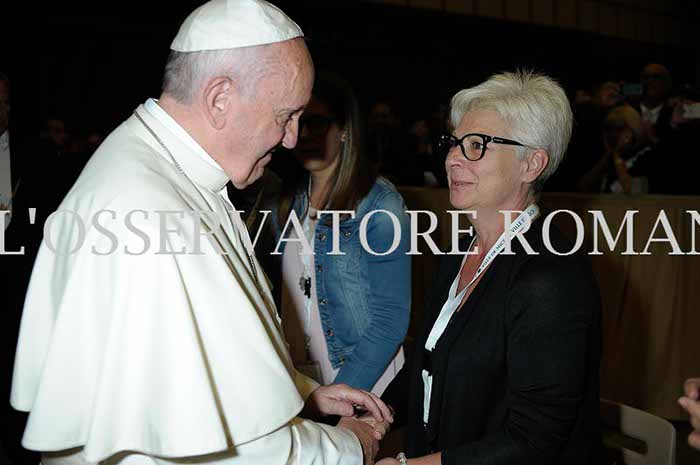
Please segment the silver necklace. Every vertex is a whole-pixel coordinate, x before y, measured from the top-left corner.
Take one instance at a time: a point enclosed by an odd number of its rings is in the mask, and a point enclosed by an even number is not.
[[[184,171],[170,151],[164,143],[146,122],[142,118],[137,111],[134,111],[134,115],[160,145],[168,155],[176,168],[195,188],[199,193],[199,190],[195,184]],[[251,255],[247,250],[246,253],[255,281],[256,287],[260,288],[257,270],[252,254]],[[209,203],[204,198],[205,203]]]

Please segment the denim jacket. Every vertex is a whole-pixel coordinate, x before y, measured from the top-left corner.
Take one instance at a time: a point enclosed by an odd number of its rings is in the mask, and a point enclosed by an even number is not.
[[[317,224],[313,243],[318,306],[332,367],[340,369],[334,383],[344,383],[357,388],[370,390],[383,373],[404,339],[409,325],[410,307],[411,258],[407,254],[410,242],[409,219],[403,199],[394,186],[379,177],[368,194],[357,207],[354,219],[349,218],[339,223],[339,249],[342,255],[330,255],[333,243],[333,227],[321,217]],[[385,255],[373,255],[363,248],[360,238],[360,224],[365,215],[375,210],[386,210],[395,215],[400,226],[400,239],[394,251]],[[366,229],[367,244],[375,253],[384,253],[392,247],[394,240],[394,223],[387,213],[377,212],[369,218]],[[293,208],[300,220],[307,207],[308,197],[306,190],[302,190],[295,197]],[[277,211],[272,211],[275,242],[279,241],[284,225],[277,224]],[[277,250],[282,254],[286,243],[282,240]]]

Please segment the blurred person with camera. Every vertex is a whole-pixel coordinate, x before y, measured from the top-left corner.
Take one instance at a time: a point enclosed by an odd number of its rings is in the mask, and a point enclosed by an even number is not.
[[[632,103],[639,112],[642,120],[642,136],[652,144],[656,144],[667,135],[673,109],[669,100],[673,86],[671,74],[667,67],[658,63],[650,63],[643,68],[640,74],[640,80],[642,91],[638,105]]]
[[[596,164],[599,154],[604,151],[604,142],[601,131],[605,119],[611,110],[622,103],[624,99],[619,82],[608,81],[594,85],[590,93],[578,91],[572,105],[574,124],[571,141],[565,158],[559,168],[548,181],[546,187],[548,191],[559,192],[566,192],[576,190],[576,184],[582,173],[586,173]]]
[[[654,151],[642,134],[642,122],[639,113],[629,105],[623,105],[612,110],[606,117],[603,123],[602,136],[604,151],[596,164],[584,175],[578,180],[578,190],[585,192],[601,192],[635,194],[649,193],[649,181],[648,176],[654,155]]]
[[[700,131],[700,91],[688,84],[679,88],[679,95],[671,102],[672,110],[669,124],[665,137],[661,138],[654,151],[660,155],[659,162],[654,164],[654,169],[649,172],[650,192],[655,194],[678,195],[700,195],[700,185],[697,181],[695,171],[687,168],[696,164],[697,150],[695,150],[697,135]]]

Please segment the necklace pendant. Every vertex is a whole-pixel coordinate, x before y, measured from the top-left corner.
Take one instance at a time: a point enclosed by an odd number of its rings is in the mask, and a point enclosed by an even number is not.
[[[304,292],[307,298],[311,298],[311,278],[309,277],[305,279],[304,286]]]
[[[311,297],[311,278],[309,277],[305,277],[302,275],[299,280],[299,287],[306,297],[309,298]]]

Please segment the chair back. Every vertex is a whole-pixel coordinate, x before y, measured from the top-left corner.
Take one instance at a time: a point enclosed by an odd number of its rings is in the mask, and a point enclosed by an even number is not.
[[[600,405],[601,426],[603,431],[603,441],[612,463],[631,465],[675,465],[676,431],[672,424],[664,419],[632,407],[607,400],[601,398]]]

